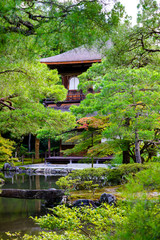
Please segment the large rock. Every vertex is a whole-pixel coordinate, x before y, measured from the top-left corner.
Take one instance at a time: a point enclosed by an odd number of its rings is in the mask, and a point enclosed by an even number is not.
[[[20,168],[16,166],[12,166],[12,164],[8,163],[4,163],[2,170],[2,171],[6,172],[4,171],[12,171],[19,172],[22,170]]]
[[[99,201],[100,204],[105,203],[109,204],[111,207],[111,205],[115,205],[116,197],[115,196],[111,194],[103,193],[100,198]]]
[[[39,190],[15,189],[2,189],[2,191],[0,193],[0,197],[12,198],[29,199],[43,199],[47,201],[49,203],[60,203],[62,200],[64,193],[64,191],[60,189],[47,189]]]
[[[80,199],[75,201],[74,201],[72,205],[74,206],[72,207],[80,207],[87,206],[94,207],[95,209],[96,206],[94,202],[94,201],[87,199]]]
[[[75,207],[79,207],[88,206],[96,208],[96,207],[102,205],[100,204],[106,203],[110,205],[111,207],[111,205],[115,205],[116,199],[116,197],[115,196],[111,194],[103,193],[98,201],[94,201],[87,199],[80,199],[73,202],[72,206]]]
[[[8,171],[13,170],[13,165],[12,167],[10,163],[4,163],[2,170],[5,171],[6,171],[10,170]]]

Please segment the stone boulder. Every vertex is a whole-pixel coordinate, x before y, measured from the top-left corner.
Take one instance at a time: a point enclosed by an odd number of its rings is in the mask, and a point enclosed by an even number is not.
[[[87,199],[80,199],[75,201],[74,201],[72,205],[74,207],[80,207],[87,206],[96,208],[97,207],[94,202],[94,201]]]
[[[44,199],[48,205],[48,206],[55,205],[59,204],[61,202],[64,195],[64,191],[60,189],[56,189],[52,188],[50,189],[41,189],[37,190],[23,189],[2,189],[0,193],[0,197],[12,198],[27,199]]]
[[[4,171],[10,171],[19,172],[17,173],[21,172],[21,169],[19,167],[15,166],[14,166],[10,163],[4,163],[2,170],[2,171],[6,172]]]
[[[115,205],[116,199],[116,197],[115,196],[111,194],[103,193],[100,198],[99,201],[100,206],[102,203],[106,203],[110,205],[111,207],[111,205]]]

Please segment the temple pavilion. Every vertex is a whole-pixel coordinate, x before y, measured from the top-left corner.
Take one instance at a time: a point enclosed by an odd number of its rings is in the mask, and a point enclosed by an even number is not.
[[[93,63],[97,63],[101,62],[102,56],[95,48],[89,49],[82,46],[66,52],[65,52],[61,54],[46,58],[41,59],[40,62],[46,64],[51,69],[57,69],[59,74],[60,74],[62,79],[62,83],[64,86],[68,91],[68,93],[65,101],[56,103],[51,99],[45,99],[44,101],[44,105],[47,106],[54,107],[55,109],[59,109],[63,111],[68,111],[71,105],[75,104],[78,105],[85,97],[85,96],[80,89],[78,92],[78,86],[79,82],[78,75],[79,75],[87,70]]]
[[[75,105],[79,105],[81,101],[85,98],[85,96],[82,91],[83,90],[78,90],[78,86],[79,82],[78,76],[82,73],[86,71],[94,63],[100,63],[103,56],[96,48],[87,48],[83,46],[79,47],[71,50],[58,55],[41,59],[40,62],[47,65],[50,69],[57,69],[59,74],[60,74],[62,79],[62,83],[68,92],[66,99],[62,102],[56,102],[52,99],[45,99],[43,103],[47,107],[52,107],[55,109],[63,111],[69,111],[70,106],[74,104]],[[51,156],[49,153],[49,157],[45,159],[50,162],[57,163],[61,163],[76,162],[85,157],[79,156],[75,156],[63,157],[63,154],[60,152],[59,156]],[[67,148],[73,146],[67,146],[60,141],[60,150],[63,150]],[[104,158],[99,159],[100,162],[103,162],[112,158],[109,156]],[[109,40],[107,43],[107,47],[110,48],[111,44]],[[88,90],[91,92],[94,90],[90,89]]]

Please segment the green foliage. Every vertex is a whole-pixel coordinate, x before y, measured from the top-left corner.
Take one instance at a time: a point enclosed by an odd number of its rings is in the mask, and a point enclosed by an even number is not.
[[[113,47],[109,52],[107,49],[105,50],[107,58],[105,64],[109,61],[111,65],[116,67],[123,66],[134,68],[138,68],[143,67],[149,65],[154,69],[159,66],[159,50],[160,52],[159,43],[159,10],[158,1],[146,0],[141,0],[138,8],[138,14],[137,19],[138,24],[133,27],[126,23],[113,30],[111,38],[113,43]]]
[[[153,239],[158,240],[160,235],[160,220],[159,222],[160,215],[159,217],[160,211],[159,213],[160,208],[159,203],[155,203],[148,201],[138,201],[134,204],[128,205],[125,209],[125,213],[124,213],[126,217],[123,222],[118,225],[117,224],[116,235],[107,239],[111,239],[116,240],[116,239],[123,240],[133,239],[134,240],[140,239],[144,240],[148,240]]]
[[[67,208],[63,206],[60,206],[53,209],[53,213],[35,220],[42,227],[46,229],[50,228],[54,231],[56,226],[58,229],[65,230],[60,235],[52,231],[48,232],[41,232],[39,236],[33,236],[25,235],[20,238],[26,240],[33,239],[46,239],[61,240],[65,239],[72,240],[80,240],[89,239],[96,240],[100,239],[105,240],[115,240],[117,239],[122,240],[126,240],[131,239],[135,240],[139,239],[144,240],[148,240],[152,239],[157,240],[159,239],[160,230],[159,213],[160,208],[159,205],[152,202],[146,201],[137,201],[136,203],[132,204],[121,205],[116,208],[105,206],[95,209],[88,208],[74,209]],[[7,235],[11,237],[11,239],[18,239],[18,234],[12,234],[8,233]]]
[[[138,24],[132,28],[127,21],[126,23],[113,30],[111,35],[112,45],[110,49],[104,47],[104,52],[105,58],[101,64],[94,64],[93,66],[80,76],[80,83],[79,88],[87,91],[88,88],[94,86],[94,90],[98,92],[95,94],[88,94],[86,99],[81,104],[79,107],[73,106],[72,111],[79,117],[85,116],[97,112],[100,116],[109,115],[110,126],[104,130],[104,137],[114,140],[115,144],[114,152],[127,151],[131,158],[136,162],[141,162],[150,160],[154,154],[152,156],[149,145],[152,143],[151,148],[157,151],[156,144],[157,138],[155,130],[157,124],[157,129],[159,129],[159,123],[158,119],[159,113],[159,68],[159,10],[157,1],[146,0],[142,0],[139,5]],[[127,150],[123,148],[121,144],[118,143],[121,141],[130,141]],[[135,151],[132,146],[136,142]],[[135,152],[137,152],[136,157]]]
[[[106,157],[106,156],[114,154],[114,150],[110,144],[106,142],[102,143],[100,143],[94,146],[89,149],[88,150],[88,156],[95,158],[98,157],[96,158],[101,157]]]
[[[56,183],[57,186],[62,189],[69,190],[67,189],[72,189],[76,188],[77,182],[80,182],[76,179],[73,180],[68,177],[70,176],[64,176],[66,177],[61,177]]]
[[[0,173],[0,178],[4,179],[4,174],[2,173]]]
[[[70,113],[66,113],[58,112],[53,109],[46,109],[40,101],[46,97],[50,97],[55,99],[55,101],[63,100],[66,96],[67,90],[62,86],[58,85],[59,77],[56,70],[49,70],[46,65],[27,60],[25,61],[14,62],[9,65],[6,55],[5,64],[1,65],[0,63],[1,76],[0,82],[3,87],[0,91],[1,100],[0,104],[1,108],[0,114],[1,118],[0,128],[3,133],[9,132],[11,135],[11,137],[19,138],[23,135],[30,133],[35,135],[40,128],[42,132],[43,131],[52,132],[51,135],[54,135],[64,129],[64,131],[70,127],[72,128],[74,125],[74,117]]]
[[[123,14],[124,10],[123,6],[120,4],[116,4],[114,10],[108,13],[107,20],[106,19],[104,11],[102,11],[102,4],[98,1],[80,0],[82,1],[51,1],[53,2],[43,1],[39,4],[36,0],[31,1],[25,1],[20,0],[16,3],[12,0],[9,2],[6,0],[0,4],[1,12],[1,21],[0,30],[2,34],[1,41],[3,44],[7,42],[9,36],[12,38],[18,35],[18,39],[27,37],[29,45],[24,41],[31,55],[35,53],[40,56],[46,57],[63,52],[66,50],[85,44],[92,44],[95,40],[100,39],[107,40],[109,35],[104,35],[104,32],[110,32],[113,27],[118,25],[119,21]]]
[[[98,111],[99,115],[108,115],[110,123],[108,127],[104,129],[103,134],[106,138],[114,140],[116,142],[118,137],[121,141],[130,141],[131,143],[135,142],[135,147],[139,144],[139,140],[141,140],[140,144],[143,144],[142,140],[145,141],[149,141],[156,140],[155,129],[159,129],[159,106],[160,96],[159,91],[160,93],[159,83],[160,75],[159,71],[155,71],[144,68],[138,69],[126,69],[108,69],[106,73],[99,84],[97,84],[97,88],[101,91],[95,94],[91,94],[87,95],[86,99],[82,102],[80,107],[75,107],[71,109],[76,113],[84,110],[84,114],[88,113],[88,107],[90,112]],[[131,156],[135,162],[140,162],[137,156],[135,158]],[[138,150],[140,152],[140,145]]]
[[[118,69],[120,70],[108,71],[104,77],[99,87],[102,88],[101,92],[94,95],[91,97],[94,99],[93,103],[93,109],[100,109],[101,113],[106,114],[110,113],[109,118],[111,123],[109,127],[105,129],[105,136],[107,137],[112,136],[117,137],[115,136],[123,137],[123,139],[134,139],[134,131],[137,127],[138,129],[140,139],[148,140],[153,139],[154,135],[154,129],[159,126],[158,116],[157,112],[159,108],[158,101],[159,103],[159,72],[150,71],[147,69]],[[100,106],[96,105],[98,100],[99,105]],[[127,125],[127,118],[129,122]]]
[[[133,199],[132,194],[135,194],[136,185],[144,185],[145,190],[150,190],[151,184],[157,188],[159,185],[159,174],[160,166],[159,162],[154,164],[150,165],[150,169],[143,170],[130,177],[130,181],[125,187],[130,189],[124,201],[119,201],[115,207],[106,205],[93,209],[89,207],[77,208],[70,208],[63,206],[58,206],[52,209],[50,214],[37,218],[36,216],[35,220],[42,228],[51,231],[49,232],[41,232],[39,236],[33,236],[25,235],[20,238],[26,240],[33,239],[37,239],[70,240],[82,240],[86,239],[95,240],[126,240],[130,239],[137,240],[158,240],[160,235],[160,199],[158,198],[153,200],[147,199],[145,195],[142,195],[143,191],[143,187],[139,189],[136,193],[139,197]],[[12,239],[18,239],[18,235],[8,233],[8,236]],[[136,166],[134,170],[131,164],[130,166],[133,172],[138,166],[138,164],[133,164]],[[125,170],[128,174],[129,167],[125,166]],[[59,234],[54,232],[60,229]],[[140,169],[143,166],[139,164]],[[154,172],[157,168],[158,172]],[[119,167],[123,168],[123,165]]]
[[[2,132],[9,132],[12,137],[18,138],[29,133],[38,134],[39,138],[52,136],[60,133],[60,129],[64,131],[67,129],[67,124],[70,128],[74,127],[74,118],[67,113],[62,113],[56,114],[55,111],[43,109],[41,102],[43,98],[51,98],[57,101],[64,100],[66,96],[66,89],[60,85],[60,80],[57,74],[56,70],[48,70],[45,64],[36,63],[38,58],[56,54],[80,45],[86,43],[90,44],[100,37],[105,30],[110,31],[113,25],[117,25],[123,11],[122,6],[116,6],[111,15],[108,15],[108,23],[106,20],[105,15],[102,11],[102,5],[97,1],[81,1],[74,3],[70,2],[59,2],[53,1],[52,4],[46,1],[39,4],[35,1],[24,1],[19,0],[15,5],[15,1],[5,1],[0,4],[2,26],[0,26],[1,37],[0,40],[0,51],[2,57],[0,63],[0,72],[1,78],[0,83],[2,87],[0,93],[1,118],[2,120],[0,126]],[[65,126],[63,127],[56,124],[59,120],[56,115],[60,115],[60,118]],[[113,18],[114,14],[117,17],[115,22]],[[10,112],[11,108],[15,111]],[[103,40],[105,40],[107,36]]]
[[[74,239],[74,235],[75,231],[80,238],[85,236],[86,239],[94,239],[92,240],[105,239],[111,240],[120,239],[131,239],[135,240],[139,239],[146,240],[155,239],[159,239],[160,230],[159,215],[159,205],[151,202],[142,201],[138,201],[137,203],[125,206],[121,206],[117,208],[110,207],[104,208],[105,206],[100,208],[94,209],[87,208],[75,209],[69,209],[65,207],[59,207],[53,210],[53,215],[49,215],[36,220],[40,225],[40,226],[48,229],[49,226],[51,226],[53,231],[56,226],[60,229],[67,229],[71,235],[69,239]],[[66,239],[66,232],[60,235]],[[53,233],[50,234],[53,236]],[[67,224],[70,223],[70,225]]]
[[[149,169],[143,170],[140,172],[134,174],[134,178],[133,176],[128,176],[127,178],[128,182],[123,190],[123,192],[124,196],[128,196],[128,194],[132,195],[133,198],[139,198],[139,195],[136,193],[144,192],[142,193],[146,193],[154,190],[159,191],[160,189],[160,164],[158,163],[153,163],[149,165]]]
[[[3,184],[5,183],[3,182],[5,182],[3,173],[0,173],[0,185]]]
[[[6,161],[10,160],[10,159],[12,155],[12,150],[13,152],[15,142],[12,141],[8,139],[3,138],[0,134],[0,161]]]
[[[56,183],[60,188],[65,189],[79,190],[82,189],[87,189],[91,188],[89,183],[91,183],[91,185],[98,184],[99,187],[106,186],[112,186],[125,183],[127,181],[127,177],[130,173],[135,174],[135,173],[144,169],[147,169],[148,167],[147,165],[133,164],[123,164],[113,169],[97,168],[86,169],[80,170],[76,170],[69,174],[65,177],[61,177]]]
[[[154,156],[153,157],[151,161],[152,162],[160,162],[160,157]]]
[[[34,163],[34,164],[38,163],[42,163],[43,162],[44,164],[44,159],[36,159],[28,158],[24,158],[23,160],[23,164],[21,161],[14,161],[14,166],[18,166],[29,165]]]
[[[111,160],[111,164],[112,166],[116,166],[118,163],[118,165],[123,163],[123,158],[122,153],[120,150],[117,154],[117,151],[116,154],[115,154],[113,159]]]
[[[11,102],[12,101],[15,108],[26,101],[37,101],[46,97],[54,98],[56,100],[63,100],[66,95],[66,91],[63,86],[58,85],[59,79],[58,74],[56,70],[49,70],[46,65],[37,62],[33,59],[32,61],[28,59],[24,59],[20,62],[14,61],[14,53],[10,52],[13,56],[13,62],[10,63],[8,59],[6,54],[3,58],[4,62],[0,64],[1,76],[1,84],[3,84],[3,88],[1,90],[1,95],[6,101],[8,96]],[[61,97],[57,94],[60,90]]]
[[[74,143],[74,147],[70,149],[68,149],[62,152],[66,155],[77,154],[82,153],[88,157],[88,159],[84,160],[84,159],[80,161],[83,162],[91,162],[93,157],[102,157],[113,154],[113,149],[110,144],[106,142],[102,143],[101,141],[102,137],[102,131],[104,131],[104,129],[108,127],[108,117],[86,117],[79,119],[77,122],[76,131],[77,131],[76,135],[72,136],[73,137],[68,136],[68,139],[65,141]],[[81,131],[79,133],[79,130],[83,130]]]
[[[72,183],[73,180],[73,184],[71,185],[73,189],[79,189],[79,187],[82,187],[84,182],[88,181],[92,181],[94,183],[92,184],[97,184],[101,185],[103,180],[104,176],[108,170],[106,169],[100,168],[96,169],[92,168],[91,169],[77,170],[76,170],[69,174],[65,177],[60,178],[56,183],[59,187],[62,187],[66,185],[66,183],[69,188],[68,183]]]
[[[95,209],[87,208],[79,208],[75,209],[75,208],[71,209],[64,206],[60,206],[56,207],[52,210],[54,212],[52,213],[40,218],[35,218],[35,221],[43,228],[48,230],[52,230],[56,229],[56,228],[65,230],[81,232],[81,229],[83,232],[83,228],[85,225],[85,232],[89,231],[91,233],[97,235],[100,230],[102,234],[110,231],[113,226],[115,222],[123,221],[122,211],[120,209],[116,210],[115,208],[106,206],[105,204],[104,207]]]
[[[43,231],[38,234],[40,235],[33,235],[33,236],[26,234],[23,236],[22,237],[20,233],[7,233],[6,232],[8,239],[12,239],[19,240],[17,239],[29,240],[33,239],[34,240],[65,240],[86,240],[86,236],[79,234],[81,233],[69,231],[65,231],[63,235],[58,234],[55,232],[49,232]]]

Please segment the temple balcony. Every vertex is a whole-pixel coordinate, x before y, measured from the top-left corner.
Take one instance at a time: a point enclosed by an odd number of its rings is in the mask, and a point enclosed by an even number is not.
[[[50,99],[48,98],[43,100],[43,102],[44,106],[49,107],[54,107],[54,105],[57,109],[57,107],[61,107],[61,105],[66,105],[67,103],[67,105],[80,103],[81,101],[85,99],[85,95],[83,94],[81,90],[80,91],[74,90],[68,90],[68,93],[65,100],[63,101],[55,102],[55,100],[54,99]]]

